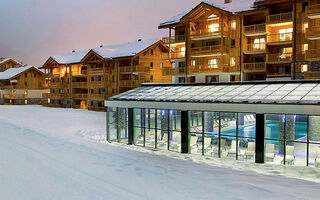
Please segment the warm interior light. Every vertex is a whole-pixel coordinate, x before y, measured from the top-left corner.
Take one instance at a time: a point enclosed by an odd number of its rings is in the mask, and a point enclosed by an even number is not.
[[[211,68],[218,68],[218,64],[217,59],[209,59],[208,62],[208,67]]]
[[[181,47],[181,55],[184,56],[185,54],[186,47],[185,49],[185,47]]]
[[[233,21],[231,27],[234,31],[236,28],[236,21]]]
[[[211,24],[208,26],[209,32],[215,32],[219,31],[219,24],[217,23],[213,24]]]
[[[278,34],[279,32],[279,40],[281,41],[285,41],[292,40],[292,38],[293,28],[289,28],[285,29],[279,29]]]
[[[308,70],[308,65],[306,64],[302,64],[301,67],[301,72],[307,72]]]
[[[235,57],[231,57],[230,65],[233,66],[237,65],[236,64]]]

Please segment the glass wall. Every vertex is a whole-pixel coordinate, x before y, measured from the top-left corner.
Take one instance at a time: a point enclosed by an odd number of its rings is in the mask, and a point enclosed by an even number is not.
[[[107,118],[107,140],[110,142],[114,141],[118,141],[117,136],[117,112],[116,108],[108,107]]]
[[[204,124],[203,122],[204,128],[204,137],[203,154],[208,156],[219,157],[219,123],[220,116],[219,118],[220,113],[218,112],[204,112],[203,114]]]
[[[189,114],[189,153],[194,154],[198,154],[203,155],[203,139],[204,135],[203,128],[202,116],[202,112],[195,111],[191,111],[187,114]]]
[[[107,138],[109,142],[116,141],[122,143],[128,143],[128,109],[124,108],[113,108],[109,107],[108,109],[107,116]]]
[[[176,110],[169,110],[169,150],[175,151],[177,152],[181,152],[181,112]]]
[[[320,167],[320,116],[310,116],[309,119],[309,125],[308,144],[309,144],[308,149],[309,149],[308,162],[309,166],[311,166]]]

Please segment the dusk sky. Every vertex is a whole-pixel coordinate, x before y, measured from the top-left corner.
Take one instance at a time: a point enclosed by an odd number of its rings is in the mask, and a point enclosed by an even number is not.
[[[195,6],[202,1],[198,0],[0,0],[0,57],[11,57],[31,65],[41,65],[48,58],[52,55],[56,55],[74,50],[88,49],[96,47],[101,44],[106,45],[134,41],[138,39],[158,38],[167,35],[167,30],[159,30],[158,25],[171,17]]]

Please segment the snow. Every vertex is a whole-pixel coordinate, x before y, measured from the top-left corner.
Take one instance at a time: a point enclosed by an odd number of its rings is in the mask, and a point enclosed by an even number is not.
[[[3,72],[0,72],[0,80],[6,80],[16,76],[17,75],[33,67],[34,66],[23,66],[25,67],[11,68],[10,68]]]
[[[84,57],[90,50],[80,50],[82,51],[78,51],[67,53],[66,53],[59,55],[50,57],[58,63],[61,64],[69,64],[80,63],[80,62]]]
[[[216,8],[221,9],[223,10],[231,13],[234,14],[246,11],[254,10],[256,8],[253,8],[254,4],[256,0],[234,0],[230,3],[225,4],[224,1],[226,0],[213,0],[209,1],[203,1],[200,3],[205,3]],[[165,22],[160,24],[160,27],[169,25],[173,25],[179,23],[182,18],[186,15],[193,10],[193,8],[191,9],[183,12],[171,18]]]
[[[11,60],[12,61],[21,66],[21,64],[17,61],[13,59],[9,58],[7,58],[5,59],[1,61],[0,60],[0,65],[2,65],[3,63],[7,63],[6,62]]]
[[[0,199],[109,199],[194,199],[318,199],[320,194],[320,170],[313,167],[302,167],[247,163],[245,162],[202,157],[201,156],[164,151],[153,151],[145,148],[105,142],[105,113],[70,109],[49,108],[38,106],[0,106]]]
[[[105,46],[93,49],[92,50],[104,58],[111,59],[113,58],[126,57],[134,56],[150,46],[154,44],[160,40],[156,39],[147,39],[149,40],[144,40],[120,44]]]

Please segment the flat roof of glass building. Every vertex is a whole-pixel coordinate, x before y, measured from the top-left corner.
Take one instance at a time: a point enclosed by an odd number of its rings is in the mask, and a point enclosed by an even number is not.
[[[193,110],[223,111],[242,112],[271,113],[317,114],[320,114],[320,81],[313,81],[292,81],[272,82],[268,81],[250,82],[236,82],[205,84],[144,84],[140,87],[128,91],[111,97],[105,102],[105,106],[118,107],[136,107],[145,108],[168,109]]]

